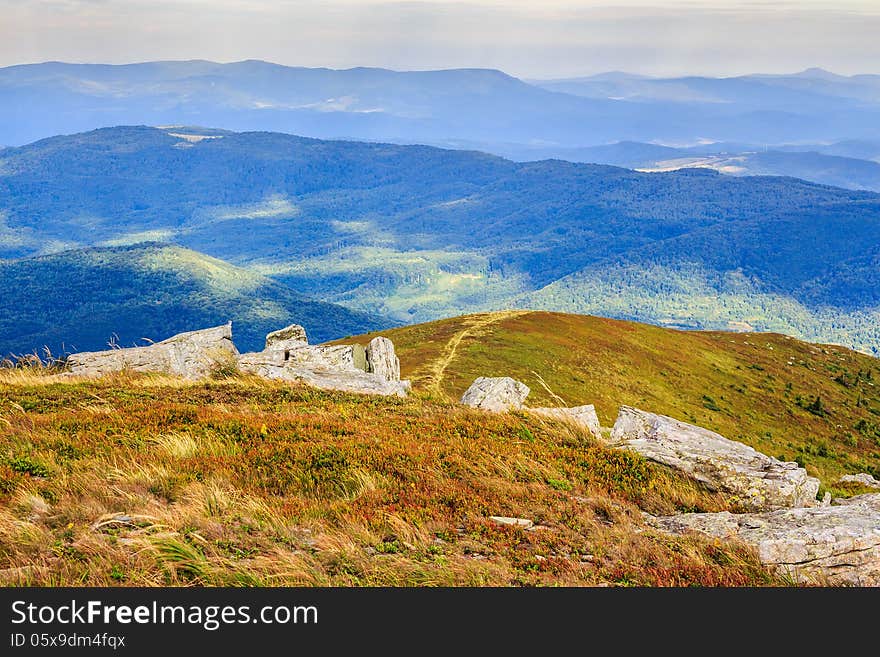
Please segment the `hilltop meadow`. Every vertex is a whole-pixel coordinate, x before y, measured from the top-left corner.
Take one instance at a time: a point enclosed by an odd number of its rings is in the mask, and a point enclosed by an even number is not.
[[[464,407],[455,401],[476,375],[511,375],[532,387],[529,405],[595,403],[603,425],[611,426],[619,404],[629,404],[706,426],[785,460],[798,460],[838,497],[867,492],[856,485],[835,483],[842,472],[877,472],[880,465],[880,362],[842,348],[808,344],[777,335],[684,332],[598,318],[538,312],[510,311],[464,317],[383,332],[396,342],[404,376],[413,379],[414,391],[406,400],[329,392],[222,371],[200,383],[158,375],[119,374],[92,380],[68,376],[41,365],[0,368],[0,581],[9,585],[87,585],[542,586],[546,585],[679,586],[791,585],[761,565],[756,553],[742,544],[696,536],[672,536],[647,528],[642,514],[735,510],[724,498],[636,454],[607,447],[576,426],[519,412],[492,415]],[[529,529],[498,524],[491,516],[525,517],[535,524]]]

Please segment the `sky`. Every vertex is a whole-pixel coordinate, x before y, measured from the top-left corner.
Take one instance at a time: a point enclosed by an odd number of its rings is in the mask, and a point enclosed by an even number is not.
[[[497,68],[523,78],[561,78],[617,70],[660,76],[693,74],[720,76],[753,73],[785,73],[818,66],[841,74],[880,73],[880,0],[538,0],[409,0],[402,2],[361,0],[0,0],[0,66],[53,60],[96,63],[125,63],[163,59],[205,59],[222,62],[261,59],[287,65],[332,67],[378,66],[402,70],[471,67]]]

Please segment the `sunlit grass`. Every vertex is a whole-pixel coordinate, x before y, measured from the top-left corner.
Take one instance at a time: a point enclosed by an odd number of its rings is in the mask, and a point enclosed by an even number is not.
[[[245,377],[194,383],[163,376],[121,375],[90,382],[36,370],[0,372],[0,582],[15,585],[388,585],[392,586],[670,584],[727,585],[779,584],[744,546],[660,535],[644,528],[641,513],[728,509],[723,500],[633,454],[609,450],[572,425],[519,414],[489,415],[417,394],[406,400],[329,393]],[[533,531],[496,525],[488,519],[492,514],[529,518],[537,525]]]

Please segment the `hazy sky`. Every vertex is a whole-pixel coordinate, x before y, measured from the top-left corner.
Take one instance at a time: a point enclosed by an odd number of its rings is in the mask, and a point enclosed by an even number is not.
[[[880,72],[880,0],[581,0],[443,0],[409,0],[401,3],[378,0],[70,0],[0,0],[0,66],[50,60],[117,63],[162,59],[208,59],[218,61],[263,59],[283,64],[327,67],[378,66],[400,69],[495,67],[522,77],[562,77],[617,70],[656,75],[693,74],[730,75],[752,72],[790,72],[817,65],[844,74]]]

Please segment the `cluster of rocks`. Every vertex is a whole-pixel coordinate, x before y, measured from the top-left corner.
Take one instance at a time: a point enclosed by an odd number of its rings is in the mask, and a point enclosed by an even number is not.
[[[570,408],[528,408],[523,404],[530,391],[527,386],[508,377],[478,378],[464,395],[461,403],[493,412],[519,410],[573,421],[612,447],[636,451],[648,459],[682,472],[726,497],[744,513],[690,513],[664,517],[648,517],[648,525],[675,534],[694,532],[717,538],[734,538],[755,547],[762,561],[797,582],[839,585],[880,586],[880,492],[833,500],[828,492],[820,502],[817,498],[820,483],[796,463],[781,461],[706,429],[623,405],[607,440],[604,436],[593,406]],[[866,473],[845,476],[840,481],[880,488],[880,482]]]
[[[374,337],[366,348],[360,345],[310,345],[304,328],[298,324],[267,334],[264,351],[240,354],[232,341],[232,322],[225,325],[181,334],[147,346],[71,354],[67,360],[68,369],[73,375],[96,376],[122,371],[165,373],[189,379],[204,379],[219,370],[236,370],[265,378],[303,383],[323,389],[369,394],[405,396],[410,389],[410,382],[400,380],[400,366],[391,341],[383,337]]]
[[[410,381],[400,381],[400,366],[391,340],[381,336],[372,339],[366,348],[358,344],[344,345],[309,345],[305,331],[301,326],[293,325],[268,334],[263,352],[241,354],[236,361],[241,371],[270,379],[301,382],[317,388],[369,394],[405,396],[410,389]]]

